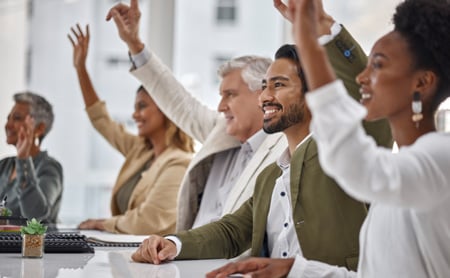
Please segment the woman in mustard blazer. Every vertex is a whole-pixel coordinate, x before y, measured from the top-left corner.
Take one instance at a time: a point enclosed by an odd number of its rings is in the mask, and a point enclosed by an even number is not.
[[[103,230],[116,233],[139,234],[166,234],[175,232],[177,199],[178,189],[191,158],[193,151],[193,140],[170,121],[159,109],[142,85],[137,92],[133,117],[138,129],[138,136],[129,133],[119,124],[113,121],[107,111],[105,103],[99,99],[94,89],[86,68],[86,60],[90,35],[88,25],[85,33],[78,24],[75,28],[71,28],[74,37],[68,36],[74,48],[73,58],[87,112],[91,122],[98,132],[116,149],[125,156],[125,161],[120,171],[112,192],[111,205],[112,217],[107,219],[88,219],[79,225],[79,229],[92,229]]]

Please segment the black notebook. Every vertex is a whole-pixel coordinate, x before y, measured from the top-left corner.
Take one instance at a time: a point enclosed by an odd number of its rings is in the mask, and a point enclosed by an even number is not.
[[[47,233],[45,237],[44,253],[94,253],[94,249],[87,241],[85,236],[78,233],[69,233],[54,232],[50,233]],[[22,248],[22,237],[20,233],[0,233],[0,253],[20,253]]]

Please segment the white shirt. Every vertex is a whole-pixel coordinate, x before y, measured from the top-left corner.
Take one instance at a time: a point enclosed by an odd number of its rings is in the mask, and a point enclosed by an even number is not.
[[[294,257],[298,254],[302,255],[302,253],[298,240],[293,220],[290,178],[290,166],[291,156],[288,147],[282,154],[277,161],[277,165],[282,171],[282,175],[277,179],[272,193],[270,207],[267,218],[266,230],[268,242],[268,250],[271,258],[285,258]],[[308,135],[295,147],[297,148],[312,135]]]
[[[360,124],[367,112],[365,108],[349,97],[341,81],[336,81],[306,95],[307,102],[313,116],[311,128],[318,145],[320,162],[323,169],[338,182],[345,191],[354,197],[372,203],[369,212],[360,233],[360,252],[358,274],[351,273],[342,268],[306,260],[298,255],[290,273],[289,277],[421,277],[449,277],[450,272],[450,201],[450,134],[432,132],[418,138],[414,144],[400,148],[398,154],[393,154],[390,150],[377,147],[374,141],[366,135]]]

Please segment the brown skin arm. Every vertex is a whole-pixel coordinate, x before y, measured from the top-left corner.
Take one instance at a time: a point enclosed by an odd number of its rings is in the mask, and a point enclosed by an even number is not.
[[[293,25],[293,36],[295,40],[299,54],[302,58],[302,64],[310,90],[314,90],[335,80],[336,78],[335,74],[328,59],[327,55],[324,49],[319,43],[317,39],[320,29],[321,5],[322,7],[321,0],[289,0],[289,8],[290,14],[294,20]]]
[[[291,268],[294,261],[294,258],[286,259],[282,259],[260,258],[253,257],[241,261],[235,262],[230,263],[222,267],[212,271],[206,274],[206,278],[225,278],[232,274],[240,273],[241,274],[245,274],[244,277],[271,278],[281,277],[285,277],[289,272]]]

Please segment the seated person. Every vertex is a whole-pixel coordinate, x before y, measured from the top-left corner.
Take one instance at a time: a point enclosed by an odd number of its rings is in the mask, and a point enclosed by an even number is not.
[[[208,274],[207,277],[225,277],[234,272],[244,273],[252,277],[361,277],[448,277],[450,272],[450,219],[448,215],[450,208],[450,162],[449,133],[436,132],[434,115],[440,104],[450,96],[450,56],[448,50],[450,43],[450,4],[442,0],[407,0],[399,4],[393,17],[394,29],[376,41],[372,49],[367,66],[356,78],[361,87],[361,104],[349,98],[346,91],[331,69],[329,61],[314,36],[317,24],[315,10],[317,1],[305,0],[291,1],[290,7],[295,17],[294,34],[299,51],[302,55],[304,68],[311,91],[305,96],[313,116],[311,128],[321,154],[320,161],[325,171],[339,180],[339,185],[352,196],[371,203],[370,211],[361,230],[359,263],[357,272],[298,256],[294,259],[279,259],[255,258],[232,264]],[[394,154],[389,150],[378,147],[364,133],[358,122],[363,118],[367,120],[388,119],[395,139],[399,146],[399,152]]]
[[[104,102],[100,101],[94,89],[86,68],[86,60],[90,36],[88,26],[84,34],[78,24],[76,29],[71,28],[74,38],[68,36],[74,48],[73,58],[87,112],[91,122],[98,132],[116,149],[126,158],[113,189],[111,201],[111,207],[112,217],[107,219],[88,219],[79,225],[79,229],[94,229],[117,233],[138,234],[163,234],[175,232],[176,218],[177,196],[180,184],[191,158],[193,151],[193,140],[177,127],[161,112],[148,93],[141,85],[137,91],[133,116],[138,128],[138,136],[129,133],[119,124],[113,121],[108,113]]]
[[[358,261],[358,241],[359,231],[366,215],[366,206],[347,195],[332,178],[326,175],[320,166],[316,143],[310,133],[311,115],[306,105],[305,94],[308,89],[295,46],[286,44],[280,48],[275,55],[275,60],[270,66],[262,83],[262,92],[259,98],[264,115],[264,131],[268,133],[283,132],[287,138],[288,146],[275,163],[264,169],[257,179],[253,196],[234,213],[226,215],[218,221],[164,238],[155,235],[145,240],[132,257],[135,261],[159,264],[163,261],[174,259],[189,259],[228,258],[238,255],[249,247],[253,256],[269,256],[275,258],[289,258],[300,254],[306,258],[340,266],[349,269],[356,269]],[[326,44],[326,48],[332,59],[337,73],[345,82],[353,97],[359,96],[355,84],[355,72],[364,67],[367,58],[362,50],[345,29],[331,21],[323,21],[323,29],[334,30],[333,41]],[[354,45],[352,60],[343,54],[337,45]],[[386,134],[385,130],[381,129],[380,134]]]
[[[162,64],[156,55],[148,50],[140,40],[138,30],[140,13],[137,0],[131,0],[129,5],[121,3],[112,8],[106,18],[113,19],[117,27],[120,37],[127,44],[134,64],[131,73],[143,83],[164,113],[195,138],[203,144],[189,167],[180,190],[177,229],[179,231],[195,228],[219,219],[224,215],[235,211],[252,195],[258,174],[268,165],[274,162],[287,146],[286,140],[282,133],[265,134],[262,129],[264,116],[258,104],[258,96],[261,92],[261,81],[270,63],[270,59],[253,56],[242,56],[226,62],[219,68],[221,100],[216,111],[208,108],[189,94],[179,83],[168,68]],[[368,133],[377,135],[376,139],[382,144],[387,142],[392,143],[386,122],[368,125]]]
[[[63,170],[61,164],[41,149],[42,142],[52,128],[54,116],[51,104],[42,96],[29,92],[14,94],[15,104],[8,116],[5,127],[7,143],[16,147],[17,155],[12,157],[8,157],[0,161],[0,199],[6,198],[6,205],[11,211],[13,216],[20,216],[30,219],[35,218],[45,223],[56,223],[61,203],[63,188]]]

